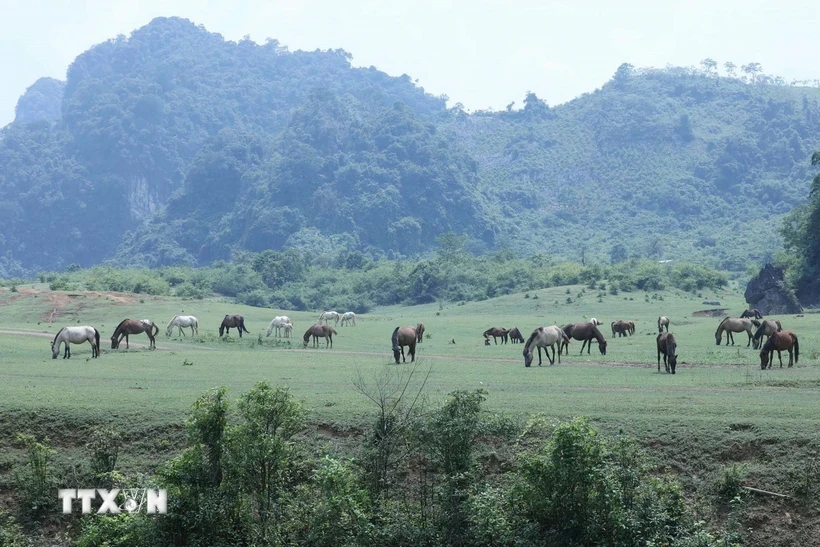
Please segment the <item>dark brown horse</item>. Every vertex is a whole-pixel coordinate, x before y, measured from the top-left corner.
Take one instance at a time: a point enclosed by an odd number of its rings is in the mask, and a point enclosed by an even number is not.
[[[508,332],[511,343],[524,343],[525,340],[520,331],[517,327],[512,327]]]
[[[589,356],[591,348],[591,342],[593,338],[598,342],[600,351],[602,355],[606,355],[606,349],[607,343],[604,337],[597,327],[592,321],[585,323],[578,323],[567,325],[562,329],[566,333],[568,338],[573,338],[579,341],[583,341],[581,349],[581,354],[586,346]]]
[[[495,343],[497,346],[497,339],[499,336],[502,340],[502,344],[507,343],[508,339],[508,335],[509,331],[507,329],[498,327],[494,327],[487,330],[483,333],[485,340],[489,340],[489,336],[492,336]]]
[[[318,338],[326,338],[326,349],[328,346],[332,349],[332,334],[338,334],[338,332],[327,324],[317,324],[312,325],[305,333],[303,337],[304,347],[307,347],[312,335],[313,338],[313,347],[319,347]]]
[[[656,339],[658,362],[658,372],[660,372],[660,366],[661,354],[663,354],[663,358],[665,369],[667,373],[675,374],[677,355],[677,345],[674,335],[668,332],[658,334]]]
[[[406,358],[404,352],[404,347],[408,346],[408,352],[411,357],[411,362],[414,362],[416,345],[418,341],[418,332],[417,328],[406,326],[408,327],[396,327],[393,332],[391,340],[394,357],[396,364],[400,363],[399,359],[401,356],[402,362],[406,362]]]
[[[116,328],[111,338],[111,349],[117,349],[124,336],[126,343],[126,348],[129,349],[129,335],[134,334],[140,334],[145,332],[149,339],[149,349],[156,349],[155,337],[160,330],[158,326],[148,319],[139,320],[125,319]]]
[[[249,331],[245,328],[244,317],[240,315],[226,315],[223,320],[220,326],[219,333],[220,338],[226,331],[228,335],[231,328],[237,328],[241,339],[243,331],[249,334]]]
[[[762,337],[766,336],[767,340],[774,333],[782,330],[782,326],[779,320],[767,320],[760,322],[755,320],[751,320],[758,328],[753,337],[753,349],[760,349],[763,342]]]
[[[739,316],[742,318],[747,318],[762,319],[763,317],[759,310],[757,309],[747,309]]]
[[[780,331],[772,334],[762,348],[760,352],[761,365],[761,369],[771,368],[773,361],[773,352],[777,350],[781,368],[783,367],[781,351],[787,350],[789,354],[789,360],[788,367],[791,367],[798,362],[799,356],[799,344],[797,336],[792,331]]]

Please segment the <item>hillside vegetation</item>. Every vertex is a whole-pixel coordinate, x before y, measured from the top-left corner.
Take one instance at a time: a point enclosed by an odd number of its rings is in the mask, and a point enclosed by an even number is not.
[[[16,121],[4,129],[0,141],[0,211],[6,221],[0,240],[0,277],[62,269],[73,262],[85,267],[106,261],[131,266],[200,265],[233,258],[238,251],[299,250],[315,256],[328,247],[378,258],[421,257],[435,248],[437,236],[450,231],[468,236],[471,253],[508,248],[520,255],[536,253],[599,263],[638,258],[696,260],[736,272],[770,258],[783,247],[773,223],[806,199],[811,177],[808,156],[820,146],[818,89],[785,85],[750,69],[748,78],[720,77],[710,69],[639,69],[623,64],[600,89],[554,109],[529,92],[520,110],[467,113],[458,105],[447,110],[444,98],[428,95],[406,75],[391,77],[373,68],[353,68],[345,50],[291,52],[273,39],[260,46],[247,39],[234,43],[180,18],[158,18],[128,37],[120,36],[82,53],[69,68],[65,83],[42,79],[19,100]],[[59,117],[55,116],[55,96],[62,97]]]

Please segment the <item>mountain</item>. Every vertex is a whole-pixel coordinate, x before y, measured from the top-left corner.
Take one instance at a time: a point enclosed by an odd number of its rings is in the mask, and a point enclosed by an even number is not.
[[[521,254],[537,252],[565,258],[615,262],[634,256],[698,260],[735,271],[766,260],[780,249],[779,218],[806,199],[811,177],[808,155],[820,146],[820,89],[782,85],[757,71],[741,80],[692,69],[637,69],[625,64],[599,89],[553,109],[530,92],[519,110],[468,113],[417,87],[407,75],[393,78],[374,68],[353,68],[345,50],[291,52],[273,39],[260,46],[246,39],[234,43],[180,18],[159,18],[130,34],[100,44],[79,56],[68,70],[66,83],[42,78],[19,100],[15,122],[3,129],[0,139],[0,209],[6,222],[0,238],[0,276],[104,262],[153,266],[176,263],[200,265],[231,257],[235,251],[295,248],[317,255],[354,250],[391,258],[424,255],[436,246],[436,237],[449,231],[468,235],[473,253],[507,247]]]

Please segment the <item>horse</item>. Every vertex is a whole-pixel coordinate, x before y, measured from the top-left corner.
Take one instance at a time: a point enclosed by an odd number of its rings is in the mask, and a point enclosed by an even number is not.
[[[658,362],[658,372],[660,372],[660,364],[661,354],[663,354],[663,358],[665,369],[667,373],[675,374],[677,355],[677,345],[674,335],[668,332],[663,333],[659,333],[656,339]]]
[[[167,326],[166,334],[169,338],[175,325],[179,330],[180,334],[185,335],[182,329],[190,327],[192,330],[192,337],[195,331],[198,336],[198,321],[196,317],[192,316],[185,316],[175,315]]]
[[[77,344],[82,344],[88,341],[92,347],[92,358],[97,358],[100,354],[100,336],[99,332],[96,328],[89,326],[74,326],[70,327],[64,327],[60,329],[55,336],[51,344],[52,354],[52,359],[57,359],[61,344],[65,343],[64,359],[71,358],[70,343]]]
[[[765,336],[768,338],[774,333],[782,330],[782,326],[779,320],[767,320],[760,322],[753,320],[752,321],[758,328],[753,337],[753,348],[757,350],[762,346],[762,337]]]
[[[124,319],[116,328],[111,338],[111,349],[117,349],[124,337],[126,341],[126,348],[129,349],[129,335],[134,334],[146,333],[149,339],[149,349],[156,349],[155,337],[159,332],[160,328],[149,319],[138,320],[128,319]]]
[[[313,347],[318,347],[318,338],[326,338],[326,349],[328,346],[332,349],[332,335],[338,333],[335,329],[326,324],[324,325],[317,323],[308,328],[303,337],[304,347],[307,347],[309,341],[311,336],[313,337]]]
[[[425,327],[423,323],[419,322],[416,327],[416,331],[417,343],[422,343],[423,341],[423,336],[425,331]]]
[[[344,313],[341,317],[341,326],[344,326],[347,322],[348,326],[352,321],[353,326],[356,326],[356,314],[351,311]]]
[[[219,336],[221,337],[225,331],[228,335],[231,328],[237,328],[241,339],[243,331],[250,334],[250,333],[246,328],[244,322],[244,317],[240,315],[225,315],[219,329]]]
[[[524,343],[525,341],[520,331],[517,327],[512,327],[508,332],[511,343]]]
[[[747,309],[739,316],[742,318],[747,318],[762,319],[763,315],[761,313],[758,309]]]
[[[408,326],[404,327],[396,327],[393,332],[391,340],[393,353],[396,364],[400,364],[399,358],[401,355],[402,362],[406,363],[406,358],[404,352],[404,347],[408,346],[408,352],[411,357],[411,362],[414,362],[416,345],[419,337],[417,328]]]
[[[324,311],[320,316],[318,320],[319,325],[324,319],[325,324],[329,324],[329,320],[335,320],[335,326],[337,326],[341,318],[341,314],[335,311]]]
[[[605,356],[607,343],[604,337],[595,324],[590,321],[586,323],[577,323],[565,326],[563,329],[568,338],[573,338],[579,341],[583,341],[581,349],[581,354],[586,346],[589,356],[591,348],[591,342],[594,337],[598,341],[600,353]]]
[[[293,326],[291,319],[287,316],[276,316],[270,323],[266,333],[266,337],[270,336],[274,329],[276,329],[276,336],[281,337],[280,330],[284,329],[285,333],[285,337],[287,337],[291,331]]]
[[[600,326],[604,324],[596,318],[591,318],[588,322],[593,324],[596,326]]]
[[[572,338],[572,333],[576,324],[574,323],[565,325],[562,329],[568,338]],[[568,355],[568,344],[561,344],[559,347],[559,352],[562,352]]]
[[[777,350],[781,368],[783,367],[781,351],[786,349],[789,353],[789,362],[788,367],[791,367],[798,362],[799,356],[799,344],[797,336],[791,331],[778,331],[771,335],[760,351],[761,369],[771,368],[773,361],[773,352]]]
[[[658,325],[658,332],[662,334],[664,327],[666,328],[666,332],[669,332],[669,327],[670,321],[668,317],[666,316],[660,316],[657,323]]]
[[[509,330],[499,327],[494,327],[487,330],[483,333],[484,338],[488,341],[490,336],[492,336],[495,343],[497,346],[497,339],[499,336],[502,340],[502,344],[507,343]]]
[[[727,335],[727,340],[726,345],[728,346],[731,338],[732,345],[734,345],[733,333],[738,332],[747,332],[748,338],[747,348],[751,345],[753,336],[753,325],[751,320],[747,318],[738,318],[726,317],[721,321],[715,334],[716,346],[721,344],[723,332],[726,331]]]
[[[634,332],[634,322],[630,321],[618,320],[611,323],[613,338],[617,335],[620,337],[627,336]]]
[[[542,364],[541,352],[542,346],[551,366],[555,363],[555,344],[559,344],[558,361],[560,365],[561,360],[560,358],[562,345],[569,344],[569,339],[564,331],[557,326],[550,326],[548,327],[539,327],[535,329],[525,344],[523,352],[525,367],[530,367],[533,360],[533,353],[532,346],[538,347],[539,363],[540,367]],[[550,359],[549,350],[552,347],[552,356]]]

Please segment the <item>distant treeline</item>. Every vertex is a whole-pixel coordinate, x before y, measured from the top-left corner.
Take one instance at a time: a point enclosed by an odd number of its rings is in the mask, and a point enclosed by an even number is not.
[[[210,267],[166,267],[155,269],[123,269],[106,266],[97,266],[86,270],[70,266],[65,273],[40,273],[38,281],[49,284],[51,290],[89,290],[199,298],[216,294],[234,298],[247,305],[294,310],[341,309],[364,313],[376,306],[403,304],[412,305],[443,301],[477,301],[508,294],[564,285],[583,284],[616,295],[618,291],[679,289],[691,292],[724,287],[728,282],[728,276],[707,266],[681,262],[661,264],[656,261],[633,259],[613,265],[585,265],[575,262],[557,262],[541,254],[517,259],[511,251],[502,251],[479,257],[471,256],[456,245],[443,246],[434,258],[416,261],[373,260],[359,252],[344,252],[324,263],[311,263],[308,257],[294,250],[238,254],[232,262],[217,261]],[[8,286],[23,281],[5,281]]]

